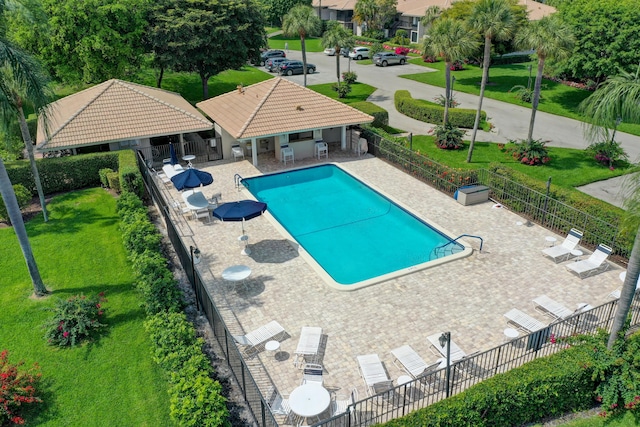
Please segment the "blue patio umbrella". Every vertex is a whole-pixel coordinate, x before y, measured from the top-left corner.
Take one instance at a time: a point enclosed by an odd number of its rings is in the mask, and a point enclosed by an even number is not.
[[[265,212],[267,208],[267,204],[266,203],[249,200],[241,200],[241,201],[225,203],[213,210],[213,216],[223,221],[229,221],[242,222],[242,233],[244,236],[244,221],[249,220],[258,216]]]
[[[170,161],[171,165],[174,165],[179,163],[175,150],[174,146],[172,142],[170,142],[170,149],[169,147],[170,153]]]
[[[188,168],[188,169],[171,177],[171,181],[172,181],[177,190],[181,191],[187,188],[195,188],[208,185],[213,182],[213,178],[210,173],[193,168]]]

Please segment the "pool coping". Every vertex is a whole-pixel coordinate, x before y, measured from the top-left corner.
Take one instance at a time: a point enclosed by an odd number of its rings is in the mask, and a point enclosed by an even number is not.
[[[318,262],[297,241],[280,223],[270,212],[267,207],[267,211],[263,214],[276,229],[287,241],[291,246],[305,261],[318,276],[331,288],[344,292],[353,291],[384,282],[419,271],[434,267],[470,256],[474,250],[463,238],[455,241],[463,246],[463,250],[459,252],[437,259],[428,261],[351,284],[342,284],[334,280]],[[322,165],[333,165],[348,175],[358,180],[395,204],[408,213],[446,237],[451,241],[455,240],[452,233],[429,219],[428,221],[400,201],[352,171],[347,170],[339,164],[334,162],[327,162]],[[252,200],[259,200],[242,184],[241,192]],[[282,173],[284,171],[275,171],[270,173],[250,176],[243,178],[246,179],[268,176]],[[288,169],[287,172],[311,168],[320,165],[307,165]]]

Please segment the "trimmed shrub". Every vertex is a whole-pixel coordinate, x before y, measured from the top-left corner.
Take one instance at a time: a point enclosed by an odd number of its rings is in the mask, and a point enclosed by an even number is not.
[[[342,78],[345,83],[351,84],[355,83],[357,79],[357,75],[356,72],[352,71],[347,71],[349,72],[343,72],[342,74]]]
[[[359,102],[351,103],[350,106],[359,110],[374,117],[374,120],[371,125],[377,127],[388,126],[389,120],[389,115],[387,111],[383,108],[373,103],[366,101],[361,101]]]
[[[27,188],[20,184],[14,184],[13,187],[15,193],[19,208],[21,209],[28,205],[32,199],[32,195]],[[0,220],[5,220],[9,221],[9,219],[4,200],[0,196]]]
[[[115,172],[112,169],[108,168],[103,168],[98,171],[98,172],[100,180],[102,187],[107,188],[109,187],[109,183],[108,181],[107,174]]]
[[[181,310],[183,306],[182,297],[172,273],[169,269],[165,258],[160,253],[149,251],[138,254],[133,254],[129,256],[137,279],[136,286],[142,295],[146,312],[150,315],[162,312],[177,312]]]
[[[333,83],[332,86],[332,90],[336,91],[338,94],[338,98],[345,98],[351,91],[352,90],[351,85],[343,81],[344,82],[337,83]]]
[[[524,55],[513,55],[499,56],[495,56],[491,58],[491,65],[499,65],[519,63],[525,63],[531,61],[531,55],[522,54]]]
[[[20,369],[24,363],[11,364],[8,359],[9,354],[7,350],[3,350],[0,354],[0,425],[6,425],[13,424],[18,425],[26,423],[23,417],[23,412],[35,403],[42,403],[41,398],[36,395],[38,386],[41,378],[40,368],[37,364],[25,371]]]
[[[462,139],[464,135],[464,131],[454,126],[449,122],[444,125],[439,125],[434,128],[433,132],[435,139],[435,143],[439,148],[453,150],[461,149],[464,145]]]
[[[437,124],[442,123],[444,115],[444,107],[428,101],[412,98],[408,90],[400,90],[395,92],[394,99],[396,109],[403,114],[415,119],[428,123]],[[476,111],[472,109],[467,109],[449,108],[449,122],[454,126],[466,128],[473,128]],[[481,119],[486,121],[486,114],[483,110],[481,113]]]
[[[522,366],[485,380],[459,394],[412,413],[408,416],[391,421],[383,425],[390,427],[469,426],[482,427],[522,425],[562,414],[567,412],[587,409],[593,406],[594,391],[597,384],[592,378],[594,361],[592,346],[576,346],[544,358],[534,360]]]
[[[88,298],[84,295],[80,296],[73,296],[67,299],[58,299],[52,309],[54,313],[52,318],[43,325],[46,330],[45,337],[48,344],[55,345],[63,347],[68,346],[74,346],[94,335],[96,331],[108,325],[99,322],[105,311],[101,304],[107,301],[103,293],[99,293],[98,297]]]
[[[108,183],[108,187],[119,193],[121,192],[120,181],[120,177],[118,172],[107,172],[106,176]]]
[[[38,169],[43,188],[45,194],[70,191],[100,185],[99,170],[105,168],[118,170],[118,155],[114,152],[98,153],[65,157],[36,159]],[[35,196],[37,193],[35,183],[32,176],[29,161],[25,160],[6,164],[10,179],[13,184],[20,184],[24,186]]]
[[[123,191],[126,192],[132,192],[142,199],[144,196],[144,183],[136,159],[136,152],[132,150],[122,150],[118,152],[119,164],[119,181]]]

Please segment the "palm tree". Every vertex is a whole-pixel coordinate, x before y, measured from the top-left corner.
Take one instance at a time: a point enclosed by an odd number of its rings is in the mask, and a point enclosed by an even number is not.
[[[545,63],[547,59],[558,60],[564,59],[571,53],[574,43],[574,39],[570,27],[561,21],[559,17],[555,15],[551,15],[540,20],[531,22],[520,31],[516,36],[516,44],[523,49],[531,49],[535,50],[538,58],[537,70],[532,101],[532,108],[527,141],[532,141],[535,118],[540,98],[542,79]]]
[[[504,40],[511,37],[515,27],[515,23],[508,0],[479,0],[475,5],[469,20],[469,26],[474,29],[484,37],[483,70],[479,99],[473,130],[466,162],[471,162],[474,145],[480,121],[484,93],[488,79],[491,56],[491,52],[492,40]]]
[[[335,50],[336,62],[336,72],[338,85],[340,82],[340,52],[342,48],[346,48],[351,49],[355,43],[353,36],[353,34],[337,21],[329,21],[327,25],[327,29],[322,37],[322,46],[326,48],[332,48]]]
[[[591,120],[592,129],[603,126],[611,129],[618,117],[627,123],[640,123],[640,64],[634,74],[622,71],[617,75],[609,78],[591,95],[581,103],[580,108]],[[625,278],[607,347],[612,348],[626,322],[631,304],[634,297],[640,272],[640,227],[638,227],[626,272]],[[637,177],[630,187],[633,191],[625,202],[625,206],[629,215],[627,220],[632,222],[640,216],[640,186]]]
[[[435,20],[440,17],[442,13],[442,9],[437,6],[429,6],[425,12],[425,15],[421,18],[421,22],[427,31]]]
[[[282,29],[286,36],[291,36],[295,34],[299,35],[301,42],[304,82],[305,88],[307,84],[307,66],[306,55],[305,38],[309,35],[317,34],[320,30],[321,26],[321,22],[312,7],[300,4],[294,7],[284,16]]]
[[[0,105],[3,117],[2,123],[6,128],[17,116],[22,136],[28,155],[45,222],[48,220],[44,194],[33,151],[33,144],[26,121],[23,108],[26,103],[32,104],[37,113],[46,120],[48,104],[52,98],[47,79],[44,74],[40,65],[29,55],[12,46],[6,41],[0,41]]]
[[[463,59],[477,48],[477,42],[460,21],[444,18],[438,18],[433,22],[423,43],[423,50],[425,53],[435,57],[441,56],[445,63],[445,103],[444,110],[443,125],[447,124],[451,92],[450,87],[450,69],[455,61]]]

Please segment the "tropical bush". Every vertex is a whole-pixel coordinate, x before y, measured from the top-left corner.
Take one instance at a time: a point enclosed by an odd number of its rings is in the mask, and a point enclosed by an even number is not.
[[[451,150],[461,149],[463,146],[463,142],[462,138],[464,135],[464,131],[454,126],[449,122],[444,125],[438,125],[429,132],[434,134],[436,144],[439,148]]]
[[[37,390],[41,377],[40,369],[37,364],[25,371],[20,369],[24,363],[11,364],[8,359],[9,353],[5,348],[0,354],[0,425],[4,426],[12,424],[17,425],[24,424],[23,412],[31,405],[42,402],[41,398],[37,396]]]
[[[344,98],[350,93],[352,89],[350,84],[343,81],[344,82],[337,83],[333,83],[332,88],[332,89],[338,93],[338,97],[340,98]]]
[[[614,165],[620,162],[628,162],[628,156],[624,149],[621,147],[620,143],[612,140],[613,141],[609,141],[593,143],[587,147],[587,151],[593,155],[596,161],[608,167],[612,170],[614,169]]]
[[[96,297],[89,298],[83,295],[78,295],[65,299],[58,299],[52,309],[54,314],[44,325],[45,331],[45,338],[50,345],[55,345],[63,347],[68,346],[74,346],[91,337],[99,330],[107,326],[99,321],[104,315],[105,310],[102,305],[106,300],[103,292]]]
[[[384,51],[384,47],[381,42],[377,42],[372,44],[370,50],[370,54],[371,58],[377,53],[382,52]]]
[[[394,37],[392,38],[391,43],[402,45],[408,45],[410,44],[410,40],[407,36],[408,34],[406,30],[400,29],[398,30],[397,30]]]
[[[123,191],[131,192],[142,198],[144,195],[144,185],[142,177],[138,168],[136,157],[136,152],[132,150],[122,150],[118,152],[119,168],[119,183]]]
[[[511,152],[514,159],[519,161],[523,164],[530,165],[539,165],[548,163],[551,160],[548,154],[548,151],[545,145],[546,143],[539,140],[525,140],[518,142],[514,140],[509,140],[510,145],[508,149]]]
[[[447,102],[446,97],[440,94],[434,98],[437,104],[444,107]],[[456,108],[459,104],[459,103],[452,94],[449,99],[449,108]]]
[[[32,199],[32,195],[27,188],[20,184],[14,184],[13,187],[15,193],[19,208],[21,209],[28,205]],[[5,220],[9,221],[9,219],[4,200],[0,196],[0,220]]]
[[[516,98],[523,102],[531,103],[533,98],[534,92],[531,88],[521,85],[517,85],[512,87],[509,91],[510,93],[513,92],[515,97]]]
[[[356,72],[350,71],[346,72],[343,72],[342,74],[342,78],[344,82],[348,84],[352,84],[356,82],[357,78],[357,76]]]

